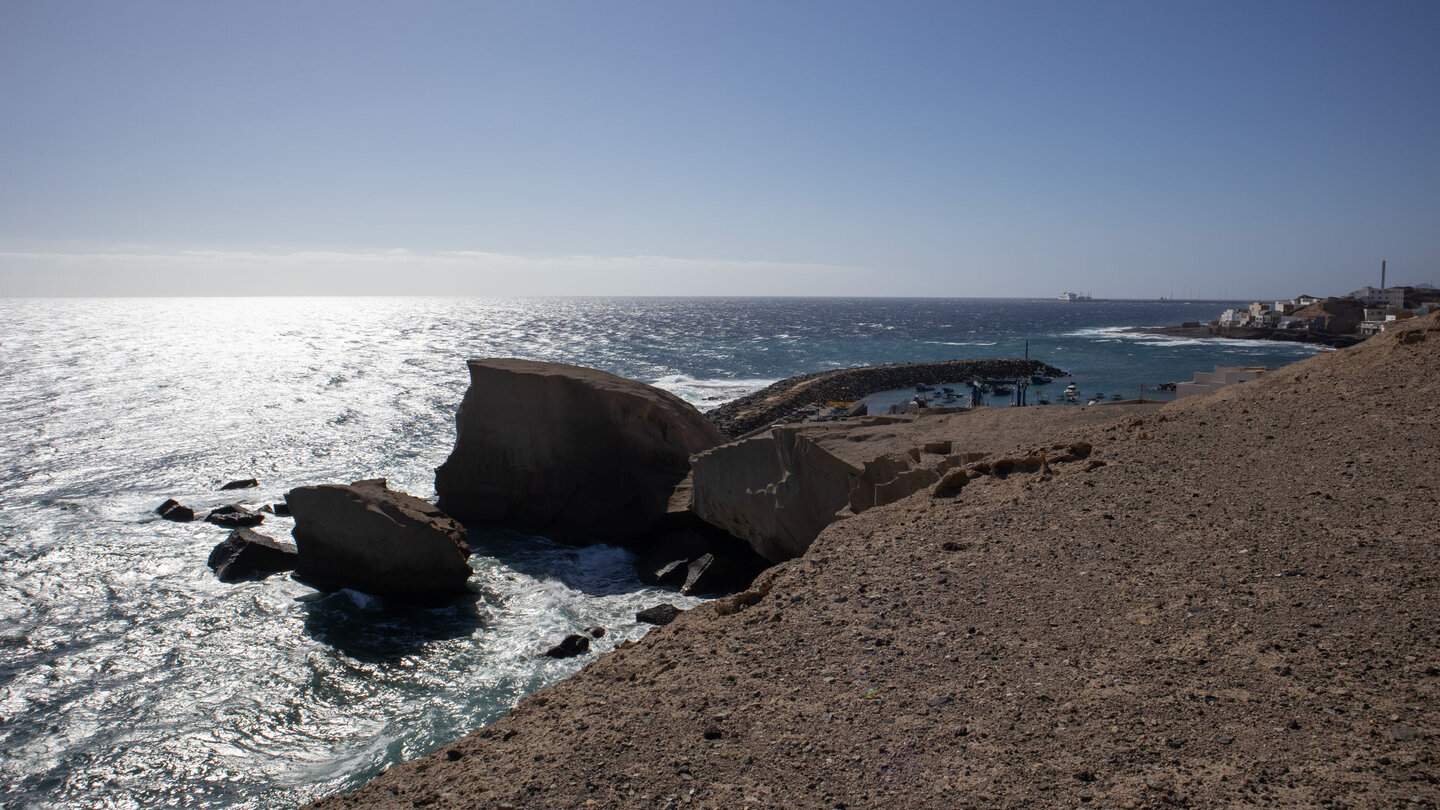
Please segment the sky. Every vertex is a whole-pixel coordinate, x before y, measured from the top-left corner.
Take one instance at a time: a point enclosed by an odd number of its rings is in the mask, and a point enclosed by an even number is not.
[[[824,0],[426,2],[9,0],[0,5],[0,295],[810,295],[1051,297],[1069,289],[1108,298],[1270,298],[1343,293],[1378,280],[1385,259],[1390,284],[1440,283],[1440,2],[1297,1],[879,2]]]

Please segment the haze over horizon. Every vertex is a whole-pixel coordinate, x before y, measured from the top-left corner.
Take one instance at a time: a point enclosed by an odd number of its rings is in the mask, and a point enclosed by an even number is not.
[[[1069,289],[1101,297],[1240,299],[1342,293],[1377,281],[1385,259],[1390,284],[1440,283],[1440,50],[1440,5],[1422,2],[1013,3],[921,2],[887,5],[847,2],[668,4],[654,2],[481,4],[450,2],[57,3],[15,0],[0,11],[0,295],[703,295],[1052,296]]]

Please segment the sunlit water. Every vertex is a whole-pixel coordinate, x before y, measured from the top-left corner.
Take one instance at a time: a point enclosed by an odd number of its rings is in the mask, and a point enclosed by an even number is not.
[[[322,595],[283,576],[233,585],[218,583],[204,561],[226,532],[208,525],[166,523],[151,511],[168,496],[197,508],[275,502],[292,486],[384,476],[395,489],[433,498],[433,472],[454,443],[454,414],[467,385],[467,356],[518,356],[588,365],[657,384],[705,409],[792,374],[860,364],[985,357],[1032,356],[1076,373],[1084,390],[1118,391],[1180,379],[1218,363],[1282,364],[1314,353],[1308,346],[1145,337],[1117,332],[1118,326],[1174,323],[1215,316],[1218,305],[883,299],[174,299],[170,300],[0,300],[0,774],[0,802],[9,807],[283,807],[358,784],[385,767],[415,757],[503,714],[520,697],[569,675],[587,660],[553,661],[538,654],[566,634],[597,623],[610,631],[594,645],[602,651],[645,633],[632,614],[661,600],[689,606],[698,601],[635,581],[629,552],[606,546],[572,548],[507,533],[472,532],[475,595],[438,609],[404,608],[351,592]],[[225,480],[255,476],[262,487],[228,494],[216,490]],[[270,517],[259,531],[289,540],[289,519]]]

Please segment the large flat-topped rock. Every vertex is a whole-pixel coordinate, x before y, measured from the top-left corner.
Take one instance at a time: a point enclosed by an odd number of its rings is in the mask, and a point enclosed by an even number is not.
[[[671,492],[689,471],[689,456],[724,442],[723,436],[692,405],[658,388],[594,369],[555,363],[513,359],[479,359],[468,361],[471,383],[457,415],[457,441],[451,455],[435,474],[440,507],[460,519],[545,534],[558,539],[624,541],[648,531],[664,515]]]
[[[293,532],[299,553],[295,577],[322,590],[349,588],[376,595],[423,601],[464,592],[471,572],[467,561],[470,553],[464,528],[430,503],[404,493],[389,490],[385,479],[368,479],[345,485],[323,485],[294,488],[285,496],[296,522]]]

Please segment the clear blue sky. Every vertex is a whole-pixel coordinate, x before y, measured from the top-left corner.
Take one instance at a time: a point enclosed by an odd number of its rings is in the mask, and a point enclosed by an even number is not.
[[[1049,296],[1072,289],[1107,297],[1258,297],[1346,291],[1376,281],[1385,258],[1394,284],[1440,281],[1440,2],[1104,2],[673,2],[91,2],[8,0],[0,5],[0,294],[787,294]]]

